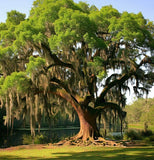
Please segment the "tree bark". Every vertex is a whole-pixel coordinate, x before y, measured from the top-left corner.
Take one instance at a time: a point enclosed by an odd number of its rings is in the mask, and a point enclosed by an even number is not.
[[[98,110],[93,108],[89,106],[88,107],[88,103],[83,103],[85,104],[81,103],[86,101],[79,100],[81,99],[77,96],[73,96],[67,93],[65,90],[61,89],[60,89],[56,91],[51,93],[59,96],[64,99],[72,105],[72,106],[75,110],[77,112],[80,124],[80,130],[78,134],[74,137],[72,138],[78,139],[82,139],[83,141],[97,139],[100,135],[98,128],[97,129],[96,118],[97,118],[99,114]]]
[[[93,109],[89,107],[85,108],[79,107],[77,110],[78,118],[79,116],[80,126],[80,130],[78,134],[73,138],[78,139],[82,139],[84,141],[88,140],[92,140],[97,139],[100,135],[99,131],[97,127],[96,121],[97,115],[94,109]]]

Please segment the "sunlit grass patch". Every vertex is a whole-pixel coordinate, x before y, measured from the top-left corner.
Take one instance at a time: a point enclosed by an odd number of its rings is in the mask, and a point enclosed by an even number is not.
[[[103,160],[110,159],[115,160],[124,159],[131,160],[136,159],[140,159],[153,160],[154,158],[154,146],[144,147],[133,148],[113,147],[93,146],[88,146],[87,147],[81,146],[67,146],[53,147],[49,148],[45,146],[45,148],[35,149],[27,149],[21,148],[23,149],[17,149],[13,150],[9,149],[1,150],[0,153],[0,159],[3,160],[3,159],[8,160],[18,159],[23,160],[27,159],[30,160],[41,160],[45,159],[60,160],[86,160],[84,159],[91,160]]]

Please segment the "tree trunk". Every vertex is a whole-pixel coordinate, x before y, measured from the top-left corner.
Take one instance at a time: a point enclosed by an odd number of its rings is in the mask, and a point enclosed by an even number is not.
[[[58,91],[51,93],[54,94],[55,94],[63,98],[72,105],[72,106],[75,110],[77,112],[80,123],[80,130],[78,134],[74,137],[72,138],[79,139],[83,139],[81,140],[85,141],[89,139],[97,139],[100,135],[98,128],[97,129],[96,119],[99,114],[99,112],[95,109],[86,105],[82,105],[81,102],[79,104],[80,99],[81,98],[76,96],[76,98],[66,92],[64,91],[66,90],[56,90]]]
[[[95,110],[91,108],[89,108],[89,107],[85,109],[86,108],[79,107],[77,111],[78,117],[79,117],[80,125],[80,129],[79,133],[74,137],[77,139],[82,139],[83,141],[97,139],[100,135],[99,131],[97,127],[96,121],[97,115]]]

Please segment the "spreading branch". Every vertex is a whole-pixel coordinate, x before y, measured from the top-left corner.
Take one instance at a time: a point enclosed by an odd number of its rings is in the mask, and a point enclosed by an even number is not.
[[[120,118],[123,119],[126,117],[126,112],[122,110],[122,108],[118,105],[114,103],[110,102],[105,102],[95,108],[97,111],[98,109],[99,114],[102,110],[103,112],[105,109],[109,109],[117,111]]]
[[[72,64],[64,62],[59,59],[56,54],[53,54],[48,46],[43,43],[41,44],[42,48],[43,48],[47,51],[54,62],[54,64],[52,64],[47,67],[44,68],[47,70],[54,66],[59,66],[69,68],[73,70],[74,72],[75,70],[75,69]]]
[[[100,95],[96,100],[96,105],[97,105],[104,102],[104,98],[106,94],[107,94],[110,89],[118,84],[119,85],[121,85],[132,76],[130,75],[133,75],[133,72],[128,72],[130,73],[126,73],[124,74],[119,78],[107,84],[104,88]]]

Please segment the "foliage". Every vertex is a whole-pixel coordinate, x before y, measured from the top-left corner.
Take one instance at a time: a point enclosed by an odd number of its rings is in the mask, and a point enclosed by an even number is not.
[[[145,131],[143,130],[136,130],[133,129],[126,131],[123,136],[123,139],[126,140],[144,140],[149,139],[149,141],[153,141],[153,135],[154,135],[152,131],[150,130]]]
[[[140,135],[137,131],[133,130],[129,130],[125,132],[123,136],[123,139],[126,140],[141,140],[142,139]]]
[[[23,136],[23,144],[26,145],[34,143],[33,142],[32,136],[26,134],[24,135]]]
[[[153,98],[151,99],[140,99],[136,100],[133,104],[129,105],[126,106],[127,116],[128,123],[140,123],[144,124],[146,121],[148,124],[149,125],[154,125],[154,119],[153,115],[154,111],[154,100]]]
[[[115,140],[122,140],[123,139],[123,135],[113,135],[109,134],[106,138],[106,139]]]
[[[141,136],[146,137],[152,136],[153,134],[151,130],[145,130],[147,131],[143,130],[141,132]]]
[[[30,87],[31,83],[30,85],[30,81],[26,75],[26,73],[22,72],[13,72],[11,75],[6,77],[3,83],[3,85],[2,89],[3,93],[13,92],[13,91],[17,90],[17,92],[27,92],[27,91]]]
[[[20,22],[25,20],[26,15],[19,12],[15,10],[11,10],[13,11],[7,13],[7,20],[6,21],[8,26],[15,25],[21,24],[20,23]]]
[[[37,144],[46,144],[50,142],[50,139],[44,134],[39,134],[34,137],[34,140],[31,135],[24,134],[23,137],[23,144],[27,145],[30,144],[34,144],[32,143]]]
[[[122,36],[123,38],[124,36],[124,40],[128,42],[130,41],[132,42],[136,41],[138,45],[142,44],[145,38],[143,37],[146,35],[142,34],[145,32],[143,27],[141,31],[140,27],[145,25],[146,21],[143,19],[143,15],[140,13],[136,15],[131,13],[129,14],[128,12],[124,12],[121,17],[122,18],[118,20],[114,18],[110,26],[110,31],[112,31],[115,35],[114,40],[120,40]],[[117,32],[118,31],[120,32]]]
[[[150,135],[152,136],[149,136],[150,141],[154,141],[154,135]]]
[[[29,59],[29,64],[28,62],[26,72],[31,75],[33,74],[31,73],[37,73],[42,69],[45,64],[45,60],[42,58],[40,57],[34,58],[32,55]]]
[[[30,16],[26,19],[24,14],[14,11],[8,12],[6,22],[0,24],[0,86],[1,100],[3,105],[6,109],[6,121],[7,127],[13,126],[14,119],[18,119],[29,120],[32,136],[35,137],[35,128],[37,124],[40,128],[43,115],[51,126],[51,119],[56,121],[56,115],[60,112],[70,112],[69,117],[74,117],[74,111],[76,111],[78,116],[86,121],[86,126],[81,123],[81,132],[80,138],[87,139],[91,136],[96,137],[100,135],[95,122],[97,117],[102,113],[102,118],[117,121],[123,121],[126,115],[123,109],[126,103],[125,93],[129,90],[128,83],[131,82],[135,93],[139,97],[148,92],[154,83],[153,62],[154,39],[153,36],[154,23],[145,19],[141,12],[137,14],[125,12],[121,13],[116,9],[111,6],[103,6],[100,10],[95,7],[83,2],[76,3],[72,0],[35,0],[32,8],[30,12]],[[151,111],[144,117],[152,117]],[[140,116],[140,110],[135,109],[136,113]],[[84,130],[88,125],[89,129]],[[101,84],[101,89],[98,88]]]
[[[88,62],[89,69],[90,67],[93,71],[94,70],[95,73],[97,73],[97,77],[99,80],[103,80],[106,76],[107,74],[105,70],[102,70],[102,65],[103,67],[102,63],[103,65],[104,60],[98,56],[94,57],[94,59],[92,62]]]
[[[34,140],[34,144],[45,144],[49,142],[49,141],[48,137],[42,134],[41,135],[37,135]]]

